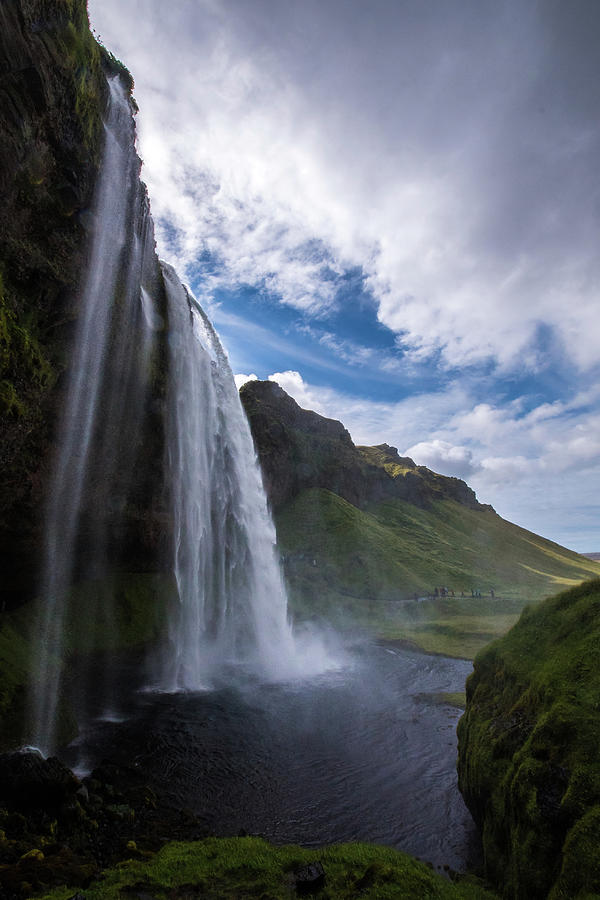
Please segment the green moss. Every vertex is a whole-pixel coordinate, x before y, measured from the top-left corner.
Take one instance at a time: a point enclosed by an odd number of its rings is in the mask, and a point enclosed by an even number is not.
[[[104,97],[101,87],[101,51],[89,29],[87,17],[80,4],[68,4],[70,19],[61,33],[60,41],[64,51],[64,65],[69,67],[75,94],[75,110],[81,129],[85,147],[92,150],[97,158],[102,120],[101,121]]]
[[[40,395],[53,386],[56,378],[55,371],[38,339],[35,313],[31,311],[27,312],[18,312],[19,307],[13,293],[8,290],[0,272],[0,411],[7,415],[23,417],[38,405]]]
[[[27,611],[22,609],[14,613],[0,613],[0,750],[4,750],[18,742],[23,728],[22,711],[24,696],[24,687],[27,681],[30,662],[30,647],[27,637],[28,628]]]
[[[595,896],[600,896],[600,855],[598,851],[600,844],[600,803],[591,808],[578,820],[569,833],[564,843],[563,862],[559,876],[549,896],[549,900],[567,900]]]
[[[123,650],[143,647],[152,643],[165,632],[169,605],[175,601],[176,589],[171,576],[158,574],[133,574],[121,573],[110,578],[77,584],[69,594],[61,656],[48,661],[49,666],[66,667],[94,653],[117,653]],[[13,612],[0,614],[0,750],[18,746],[27,735],[25,704],[35,649],[33,626],[38,614],[35,601],[31,601]],[[62,702],[59,709],[61,734],[70,739],[76,731],[76,725],[66,703]]]
[[[600,581],[595,579],[545,601],[535,609],[526,609],[515,627],[506,636],[482,652],[475,660],[475,671],[467,683],[467,710],[459,724],[459,784],[469,806],[482,827],[487,876],[503,885],[507,896],[521,898],[553,897],[572,898],[600,891],[600,882],[594,853],[600,844],[600,760],[597,753],[600,722]]]
[[[174,600],[176,590],[172,576],[156,574],[119,574],[110,578],[77,584],[71,591],[68,604],[70,609],[65,628],[65,650],[68,655],[89,653],[95,651],[115,651],[144,645],[154,640],[165,630],[169,605]],[[90,628],[90,620],[94,621],[94,629]]]
[[[155,899],[200,896],[209,900],[240,900],[245,897],[272,900],[295,897],[294,872],[312,862],[320,861],[325,871],[325,887],[311,895],[318,898],[353,898],[357,897],[400,900],[404,898],[448,900],[493,900],[494,894],[485,890],[476,879],[453,884],[436,874],[424,864],[404,854],[388,848],[362,844],[335,845],[317,850],[310,850],[295,846],[274,847],[260,838],[212,838],[193,843],[174,843],[166,845],[150,862],[129,861],[105,873],[102,882],[85,889],[86,900],[115,899],[131,892],[150,893]],[[64,900],[69,896],[67,888],[44,895],[44,900]]]

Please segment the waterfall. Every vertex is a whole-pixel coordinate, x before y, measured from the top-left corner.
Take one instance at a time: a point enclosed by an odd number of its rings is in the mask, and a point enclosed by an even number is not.
[[[90,635],[99,616],[110,631],[112,610],[105,599],[89,599],[85,609],[73,609],[70,592],[76,578],[99,578],[106,572],[110,524],[126,501],[128,483],[139,440],[152,338],[150,299],[146,291],[140,297],[140,287],[150,274],[154,257],[153,228],[139,174],[140,163],[135,150],[133,119],[128,94],[117,77],[109,80],[110,100],[106,122],[102,163],[96,190],[89,260],[79,302],[77,327],[73,346],[46,512],[42,576],[33,668],[33,688],[30,706],[35,743],[45,751],[54,748],[65,653],[73,649],[68,646],[69,625],[75,615],[88,621]]]
[[[167,466],[173,506],[173,563],[180,604],[171,627],[171,651],[164,669],[163,683],[170,689],[198,689],[205,686],[216,663],[243,662],[267,678],[286,676],[297,663],[297,651],[287,615],[287,598],[275,551],[276,534],[267,505],[251,435],[225,352],[209,320],[190,292],[182,285],[173,269],[163,263],[170,321],[167,441]]]
[[[153,656],[153,680],[162,690],[197,690],[209,685],[214,668],[235,663],[268,679],[285,678],[328,667],[328,655],[318,641],[301,648],[288,621],[286,593],[276,554],[276,540],[250,432],[225,352],[208,318],[169,265],[157,263],[151,219],[135,147],[135,132],[129,97],[117,77],[111,80],[102,165],[96,192],[89,262],[79,304],[79,313],[47,507],[43,567],[30,704],[34,743],[47,753],[59,743],[59,703],[66,692],[80,722],[85,721],[89,696],[102,694],[110,705],[112,669],[110,651],[119,645],[119,604],[110,578],[117,569],[127,571],[126,511],[132,495],[157,491],[163,498],[160,521],[168,537],[177,595],[161,650]],[[158,430],[164,451],[163,473],[153,471],[158,484],[133,485],[137,470],[144,471],[148,455],[155,463]],[[98,651],[106,652],[106,665],[99,677]],[[65,692],[65,659],[69,658],[69,691]],[[153,377],[166,389],[166,397],[158,396]],[[73,587],[86,584],[83,600]],[[165,566],[165,560],[153,559],[154,570]],[[164,316],[168,319],[167,341],[164,337]],[[81,622],[87,635],[82,647]],[[155,334],[162,331],[160,347]]]

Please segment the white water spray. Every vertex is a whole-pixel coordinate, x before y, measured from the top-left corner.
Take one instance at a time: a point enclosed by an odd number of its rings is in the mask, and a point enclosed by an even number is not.
[[[180,603],[178,612],[172,623],[170,655],[162,679],[167,689],[199,689],[209,685],[212,671],[223,663],[242,663],[264,678],[279,679],[298,676],[307,670],[308,654],[299,652],[287,614],[287,597],[276,553],[276,534],[267,504],[251,435],[225,352],[209,320],[171,267],[162,263],[169,304],[170,383],[168,397],[167,451],[174,520],[174,567]],[[311,667],[324,668],[323,649],[312,646]]]

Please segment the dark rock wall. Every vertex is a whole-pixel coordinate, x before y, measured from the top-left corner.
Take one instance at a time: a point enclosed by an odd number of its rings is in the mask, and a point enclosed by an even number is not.
[[[2,0],[0,7],[0,572],[0,608],[11,608],[27,600],[37,589],[45,498],[50,475],[58,415],[64,393],[71,345],[78,313],[78,296],[86,267],[92,218],[91,207],[103,143],[102,121],[108,99],[107,75],[119,75],[131,90],[133,80],[125,68],[98,45],[89,30],[85,0]],[[121,523],[112,540],[130,557],[133,569],[152,569],[163,538],[164,504],[161,499],[162,435],[162,399],[165,357],[160,348],[164,335],[159,335],[153,370],[152,398],[144,426],[145,464],[134,468],[135,480],[126,502],[129,524]],[[160,295],[161,281],[157,266],[156,291]]]
[[[268,381],[250,381],[241,387],[240,396],[248,417],[262,470],[266,491],[275,512],[305,489],[318,487],[330,490],[359,508],[387,499],[402,499],[424,509],[436,500],[451,499],[471,508],[481,507],[473,491],[461,480],[439,475],[424,467],[417,467],[412,460],[400,457],[396,449],[385,444],[372,448],[355,446],[348,432],[341,423],[303,409],[276,383]]]
[[[102,66],[102,54],[88,30],[85,1],[56,2],[4,0],[0,6],[0,518],[0,567],[3,573],[4,603],[32,593],[37,575],[37,551],[40,541],[40,513],[48,471],[48,454],[67,348],[75,315],[74,297],[85,262],[85,223],[97,172],[101,144],[102,114],[108,96]]]

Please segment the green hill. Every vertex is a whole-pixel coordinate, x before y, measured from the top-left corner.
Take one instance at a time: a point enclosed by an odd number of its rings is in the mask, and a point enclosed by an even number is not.
[[[302,409],[275,383],[251,381],[241,389],[275,517],[280,547],[293,610],[299,616],[323,617],[339,624],[366,626],[383,638],[410,641],[428,651],[471,658],[492,639],[508,631],[524,606],[600,573],[600,564],[503,520],[491,507],[478,502],[473,491],[461,480],[440,475],[413,462],[385,444],[374,447],[356,447],[342,424]]]

